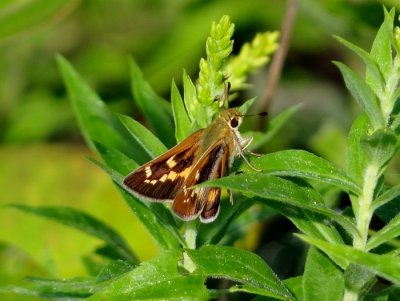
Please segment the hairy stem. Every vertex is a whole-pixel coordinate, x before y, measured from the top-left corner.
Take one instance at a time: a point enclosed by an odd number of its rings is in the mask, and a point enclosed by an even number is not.
[[[377,184],[378,179],[379,175],[379,168],[376,164],[371,164],[367,166],[365,171],[364,176],[363,188],[362,193],[358,199],[358,210],[356,218],[359,235],[354,238],[353,242],[353,246],[357,249],[361,250],[365,250],[366,244],[367,243],[369,226],[373,213],[372,203],[374,195],[374,191]]]
[[[381,106],[383,114],[385,119],[386,125],[389,123],[389,120],[395,104],[396,100],[393,96],[395,94],[399,84],[400,57],[397,55],[394,59],[392,69],[387,79],[384,89],[384,97],[381,98]]]
[[[379,176],[379,168],[376,164],[370,163],[365,170],[364,177],[362,193],[358,199],[358,209],[356,213],[356,226],[359,234],[355,236],[353,240],[353,247],[360,250],[366,250],[366,246],[368,238],[368,234],[370,222],[374,211],[372,205],[375,190]],[[343,301],[355,301],[359,300],[359,292],[346,288],[343,297]]]
[[[197,226],[197,222],[195,219],[194,221],[190,221],[186,223],[186,227],[184,236],[186,244],[187,249],[196,249]],[[192,272],[196,269],[196,266],[189,256],[188,256],[186,252],[184,252],[183,255],[183,266],[187,271]]]
[[[358,293],[354,292],[355,291],[348,290],[346,289],[344,293],[343,300],[344,301],[357,301],[359,296]]]

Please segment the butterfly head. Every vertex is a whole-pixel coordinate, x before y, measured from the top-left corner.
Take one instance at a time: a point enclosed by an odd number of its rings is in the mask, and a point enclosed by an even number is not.
[[[240,112],[237,108],[230,108],[232,109],[227,109],[221,112],[219,119],[228,125],[228,127],[232,129],[233,130],[237,130],[242,122],[242,115]]]

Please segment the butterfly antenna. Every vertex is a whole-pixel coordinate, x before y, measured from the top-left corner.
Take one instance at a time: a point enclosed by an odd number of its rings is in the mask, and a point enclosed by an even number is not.
[[[243,117],[256,116],[267,116],[268,114],[268,112],[259,112],[261,113],[253,114],[246,114],[242,115]]]
[[[223,102],[224,102],[223,104],[225,108],[228,108],[229,106],[229,93],[231,86],[230,82],[228,81],[225,82],[224,93],[224,97]]]

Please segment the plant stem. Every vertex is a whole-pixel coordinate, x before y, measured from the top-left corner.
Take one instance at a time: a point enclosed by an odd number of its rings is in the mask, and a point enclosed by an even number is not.
[[[393,96],[395,94],[399,84],[400,68],[400,58],[397,54],[394,59],[392,68],[386,81],[384,89],[384,94],[380,100],[382,112],[385,119],[385,125],[388,125],[396,100]]]
[[[186,223],[186,227],[185,231],[184,238],[186,242],[186,247],[189,249],[196,249],[197,226],[197,222],[195,219],[194,221],[190,221]],[[187,254],[185,251],[183,254],[183,266],[187,271],[192,272],[196,269],[196,265],[195,264]]]
[[[344,294],[343,298],[343,301],[357,301],[359,296],[358,297],[358,293],[347,289],[346,288]]]
[[[197,229],[197,222],[195,219],[194,221],[190,221],[186,223],[186,227],[184,237],[188,248],[191,249],[196,249],[196,245]]]
[[[364,176],[363,189],[361,194],[358,200],[358,209],[356,218],[357,224],[356,226],[359,233],[353,240],[353,246],[357,249],[361,250],[365,250],[366,244],[367,243],[369,226],[373,213],[372,202],[373,200],[375,187],[376,187],[379,175],[379,167],[373,163],[368,165],[365,171]]]
[[[368,234],[370,222],[374,211],[372,206],[372,202],[374,197],[374,193],[377,183],[379,176],[379,167],[373,163],[369,163],[365,169],[362,193],[358,199],[358,210],[355,212],[356,216],[356,226],[359,234],[355,236],[353,240],[353,247],[357,249],[365,251],[368,238]],[[359,291],[349,290],[346,287],[343,298],[343,301],[355,301],[359,300]]]

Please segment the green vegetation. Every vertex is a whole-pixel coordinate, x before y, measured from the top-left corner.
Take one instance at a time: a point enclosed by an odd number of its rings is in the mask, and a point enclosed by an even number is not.
[[[347,64],[335,62],[343,77],[345,85],[358,104],[356,114],[348,111],[335,122],[332,118],[341,111],[328,101],[335,89],[305,90],[311,99],[316,94],[320,102],[313,113],[305,104],[302,109],[296,102],[277,113],[270,113],[268,127],[260,130],[247,119],[240,132],[254,137],[252,147],[267,154],[248,158],[259,173],[237,158],[230,175],[201,184],[234,191],[234,205],[229,204],[229,195],[223,193],[219,218],[211,224],[185,223],[173,216],[168,205],[142,201],[129,194],[122,186],[124,176],[140,165],[161,154],[199,128],[207,126],[223,107],[239,105],[243,113],[258,104],[258,99],[243,100],[241,95],[248,90],[249,76],[268,62],[277,48],[278,32],[260,33],[235,51],[233,45],[235,13],[215,17],[206,44],[204,58],[200,60],[197,81],[189,69],[172,82],[169,102],[161,91],[167,89],[168,67],[155,76],[150,70],[158,63],[150,62],[143,70],[139,58],[129,60],[130,85],[134,100],[135,119],[128,116],[128,106],[123,99],[106,101],[95,91],[100,83],[111,79],[95,74],[95,88],[90,87],[84,71],[78,72],[68,60],[58,54],[57,62],[80,129],[91,151],[88,173],[74,155],[66,161],[57,157],[44,173],[36,173],[44,187],[61,187],[90,175],[93,179],[93,202],[68,204],[70,195],[79,196],[83,189],[61,190],[60,203],[26,201],[23,174],[12,179],[22,186],[5,199],[3,212],[35,226],[37,216],[48,220],[26,233],[13,231],[8,236],[26,238],[28,254],[5,242],[0,247],[0,264],[4,264],[2,295],[8,300],[54,298],[101,300],[207,300],[225,295],[230,300],[396,300],[399,294],[400,277],[399,244],[400,224],[398,155],[400,128],[400,36],[395,9],[384,10],[384,19],[367,53],[357,42],[335,37],[339,42],[355,54],[365,67],[365,76],[361,76]],[[40,153],[50,162],[51,149],[44,145],[62,133],[73,139],[73,126],[62,127],[61,132],[50,125],[71,124],[64,102],[42,96],[54,94],[44,90],[28,100],[29,106],[18,110],[7,121],[3,138],[4,150],[21,157],[21,166]],[[35,244],[48,225],[55,225],[61,254],[82,256],[85,270],[71,271],[67,278],[57,270],[53,254],[40,264],[29,254],[40,254],[41,249]],[[28,28],[54,11],[73,10],[77,2],[61,2],[46,10],[40,7],[41,1],[31,1],[40,14],[17,27],[5,26],[0,36],[5,37]],[[49,107],[60,111],[60,118],[55,114],[38,122],[38,127],[30,130],[33,122],[22,117],[41,113]],[[299,79],[299,71],[294,69],[283,80],[283,85],[308,87],[309,78]],[[37,152],[19,151],[17,143],[42,141]],[[173,39],[161,49],[160,59],[171,60],[173,46],[180,44]],[[96,190],[108,184],[105,174],[112,180],[125,203],[111,190]],[[231,82],[233,94],[228,105],[223,96],[226,81]],[[69,173],[55,171],[76,164],[75,180],[65,178]],[[329,22],[326,14],[316,5],[309,10]],[[215,9],[217,4],[200,5],[203,16]],[[247,15],[244,7],[233,2],[231,10]],[[175,34],[189,39],[188,30],[181,26]],[[13,165],[5,161],[2,170],[12,175]],[[195,13],[189,11],[183,20],[194,19]],[[0,183],[5,190],[11,181],[3,179]],[[125,74],[120,70],[113,74],[115,80]],[[88,153],[81,147],[75,153],[82,156]],[[34,192],[37,199],[48,190]],[[164,87],[155,89],[161,78]],[[10,268],[10,262],[18,263],[16,269]],[[96,62],[93,51],[87,57]],[[195,45],[197,37],[185,47]],[[15,10],[23,16],[26,10]],[[136,120],[145,120],[146,127]],[[25,229],[13,224],[13,229]],[[326,111],[316,109],[328,106]],[[321,127],[315,130],[319,119]],[[21,276],[31,276],[22,281]],[[8,22],[5,16],[0,22]]]

